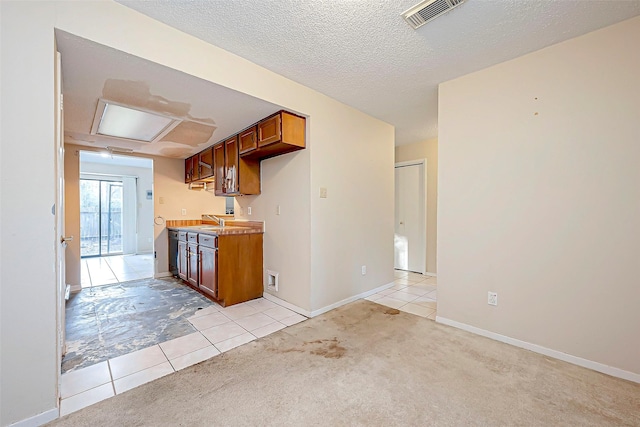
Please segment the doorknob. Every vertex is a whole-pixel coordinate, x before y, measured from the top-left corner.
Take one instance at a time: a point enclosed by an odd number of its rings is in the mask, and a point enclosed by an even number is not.
[[[69,236],[65,237],[66,236],[61,236],[60,241],[60,243],[65,243],[73,241],[73,236]]]
[[[401,220],[399,224],[401,225],[404,225],[404,222],[402,221]]]

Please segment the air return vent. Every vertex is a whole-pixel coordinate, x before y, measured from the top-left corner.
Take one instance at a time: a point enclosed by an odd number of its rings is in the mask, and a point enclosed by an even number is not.
[[[428,22],[462,4],[466,0],[428,0],[422,2],[403,13],[402,16],[405,20],[412,28],[417,29]]]

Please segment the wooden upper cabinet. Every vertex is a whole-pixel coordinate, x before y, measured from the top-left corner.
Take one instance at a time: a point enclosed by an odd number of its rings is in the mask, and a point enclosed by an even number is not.
[[[258,124],[258,147],[263,147],[270,144],[280,141],[281,137],[281,115],[279,114],[277,115],[262,121]]]
[[[215,176],[215,196],[254,195],[261,193],[260,175],[260,160],[306,148],[305,135],[305,118],[285,111],[280,111],[237,134],[205,150],[197,155],[185,160],[185,182],[201,181],[210,182]]]
[[[225,143],[219,143],[213,146],[213,163],[215,179],[215,196],[224,196],[225,194],[225,151]]]
[[[239,154],[241,155],[252,151],[258,148],[258,146],[256,126],[254,126],[240,133],[238,137],[239,149]]]
[[[199,179],[202,180],[208,178],[214,177],[213,158],[213,148],[210,147],[197,155],[198,159]]]
[[[281,111],[275,115],[267,118],[259,122],[257,126],[257,141],[258,148],[241,155],[260,159],[268,158],[298,150],[305,148],[305,118],[289,113],[285,111]]]
[[[185,183],[189,183],[197,179],[198,179],[197,174],[194,163],[198,162],[197,161],[197,155],[185,159]]]
[[[239,190],[238,171],[238,137],[234,136],[224,142],[225,150],[225,180],[226,194],[231,195],[238,194]]]

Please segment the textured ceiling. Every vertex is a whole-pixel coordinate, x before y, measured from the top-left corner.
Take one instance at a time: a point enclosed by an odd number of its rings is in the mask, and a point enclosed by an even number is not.
[[[58,30],[55,36],[62,60],[65,121],[65,142],[96,147],[112,146],[131,149],[135,152],[178,158],[185,158],[281,109],[281,107],[183,73]],[[90,134],[99,97],[105,99],[183,119],[182,123],[159,141],[152,143],[143,143]]]
[[[640,14],[640,0],[471,0],[415,31],[402,20],[400,14],[419,0],[279,0],[143,1],[117,0],[122,4],[276,72],[396,126],[396,145],[410,143],[437,137],[437,85],[442,82],[522,55]]]

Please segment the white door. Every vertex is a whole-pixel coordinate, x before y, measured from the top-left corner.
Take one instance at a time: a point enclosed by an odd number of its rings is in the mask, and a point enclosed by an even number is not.
[[[426,261],[426,238],[425,169],[424,161],[419,163],[397,164],[395,170],[395,234],[394,238],[395,254],[394,267],[398,269],[424,273]]]
[[[57,368],[58,378],[60,378],[61,361],[62,357],[65,352],[65,320],[66,282],[65,257],[66,241],[72,240],[72,237],[65,237],[64,220],[64,128],[62,86],[60,53],[57,53],[54,73],[55,77],[55,118],[56,170],[56,204],[53,211],[55,216],[56,228],[56,277],[57,299],[56,303],[57,307],[57,326],[56,330],[57,334],[58,353]]]

